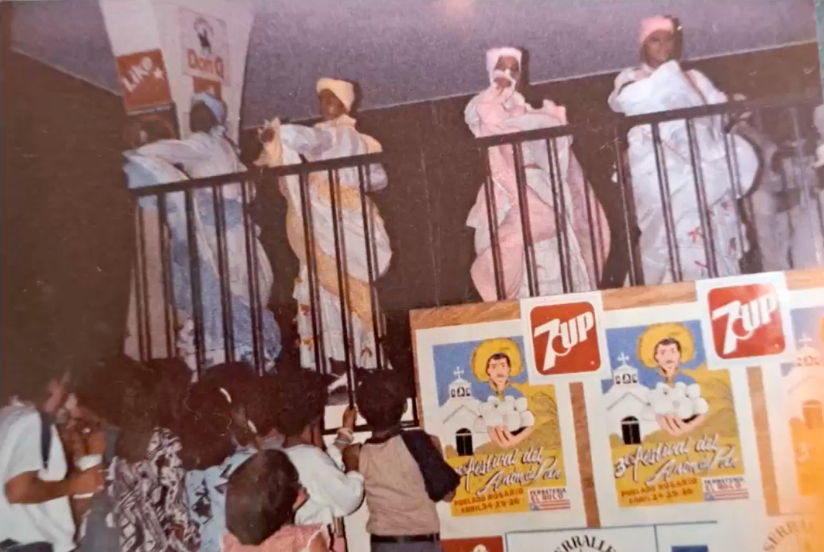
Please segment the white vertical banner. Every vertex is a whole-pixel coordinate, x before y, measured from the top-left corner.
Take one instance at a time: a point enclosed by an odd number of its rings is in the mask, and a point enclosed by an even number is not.
[[[118,2],[111,0],[99,0],[113,51],[117,59],[145,52],[161,51],[163,69],[168,78],[168,88],[171,100],[176,106],[177,121],[181,136],[185,138],[190,134],[188,119],[192,96],[198,91],[206,91],[222,99],[227,105],[227,135],[234,141],[238,140],[240,124],[240,111],[249,40],[253,19],[253,7],[250,2],[238,1],[169,0],[150,2]],[[148,108],[158,103],[157,93],[150,98],[140,97],[138,102],[126,102],[127,108]],[[132,66],[136,66],[136,73],[124,67],[130,73],[120,76],[141,75],[145,63],[141,55]],[[156,57],[149,56],[154,65],[147,73],[155,75]],[[128,92],[121,86],[125,101]]]

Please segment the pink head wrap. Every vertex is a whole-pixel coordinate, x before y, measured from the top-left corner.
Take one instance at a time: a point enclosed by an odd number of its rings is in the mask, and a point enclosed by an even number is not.
[[[654,33],[658,31],[667,31],[671,33],[675,32],[674,22],[669,18],[662,16],[654,16],[643,20],[640,27],[639,42],[642,46],[647,38]]]
[[[511,57],[515,58],[520,66],[522,62],[522,51],[516,48],[510,47],[501,47],[499,48],[493,48],[487,51],[486,56],[486,64],[487,72],[491,74],[497,64],[498,60],[503,57]]]

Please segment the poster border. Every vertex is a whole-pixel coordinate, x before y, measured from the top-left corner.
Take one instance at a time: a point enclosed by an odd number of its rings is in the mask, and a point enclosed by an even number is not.
[[[570,389],[568,384],[555,384],[555,392],[567,491],[570,501],[570,510],[553,512],[550,517],[544,512],[506,513],[478,516],[454,517],[451,512],[451,504],[440,502],[437,507],[441,523],[441,536],[448,539],[502,535],[514,529],[540,526],[549,527],[579,526],[586,523],[586,511],[577,451],[577,442]],[[496,321],[417,330],[415,344],[417,360],[417,378],[420,389],[436,390],[434,347],[440,345],[511,336],[522,336],[521,319]],[[425,414],[439,408],[436,392],[418,395],[421,427],[427,432],[437,434],[438,423],[428,420]],[[494,530],[490,529],[499,524],[508,527]]]

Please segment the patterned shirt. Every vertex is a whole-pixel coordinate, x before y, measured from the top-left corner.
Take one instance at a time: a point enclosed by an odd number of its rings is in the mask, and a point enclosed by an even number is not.
[[[114,501],[114,517],[119,527],[121,552],[193,552],[199,550],[200,540],[197,524],[190,518],[184,486],[184,471],[179,454],[181,447],[179,439],[166,429],[156,429],[150,439],[144,459],[134,463],[129,463],[120,458],[115,458],[108,471],[107,480],[109,492]]]
[[[197,522],[200,527],[201,542],[200,547],[200,552],[221,552],[221,540],[226,529],[226,492],[228,480],[232,473],[249,458],[255,454],[256,450],[252,448],[243,448],[227,458],[222,464],[203,470],[193,470],[186,475],[185,484],[191,518]]]

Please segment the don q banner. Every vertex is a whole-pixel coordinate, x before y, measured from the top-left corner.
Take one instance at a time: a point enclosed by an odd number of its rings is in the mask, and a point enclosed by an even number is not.
[[[145,118],[146,112],[170,114],[182,138],[189,134],[188,118],[192,95],[205,91],[227,103],[227,135],[236,142],[238,138],[241,101],[249,39],[253,17],[251,4],[241,1],[225,3],[182,0],[159,2],[114,2],[102,0],[100,4],[118,71],[121,92],[127,112],[134,117]]]

